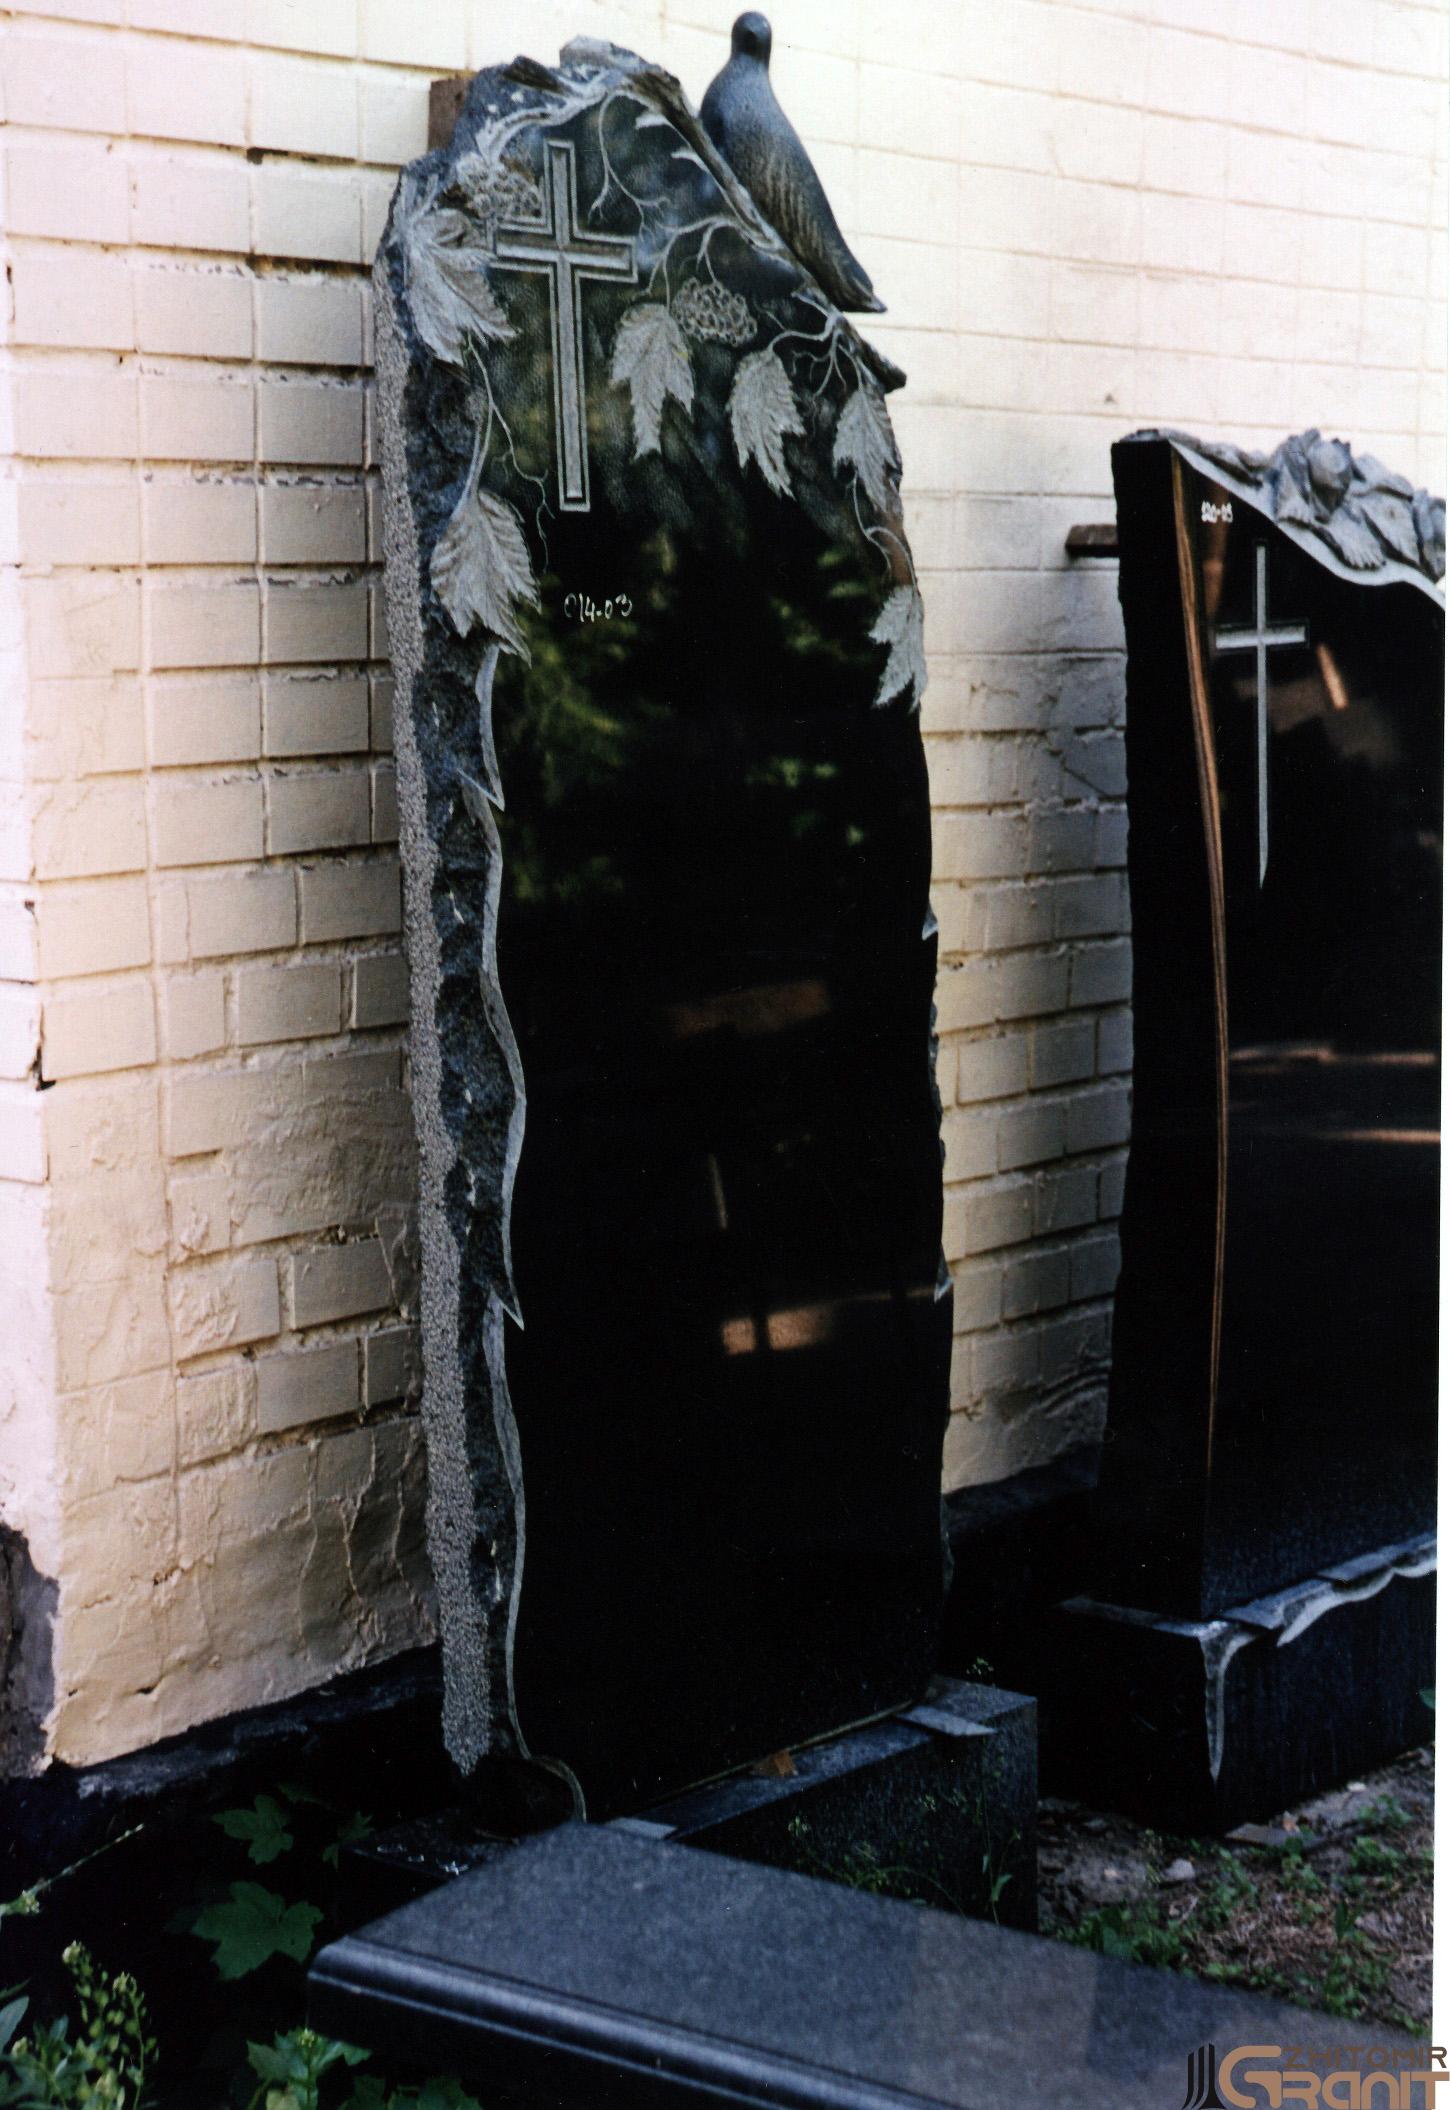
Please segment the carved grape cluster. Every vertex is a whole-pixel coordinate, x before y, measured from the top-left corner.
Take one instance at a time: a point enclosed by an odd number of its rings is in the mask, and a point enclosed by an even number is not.
[[[756,326],[746,302],[742,297],[712,281],[690,278],[676,295],[672,303],[672,312],[684,330],[699,339],[710,339],[737,346],[747,344],[755,334]]]
[[[485,223],[541,221],[544,216],[543,194],[532,172],[516,162],[490,163],[474,155],[460,164],[457,181],[473,209]]]

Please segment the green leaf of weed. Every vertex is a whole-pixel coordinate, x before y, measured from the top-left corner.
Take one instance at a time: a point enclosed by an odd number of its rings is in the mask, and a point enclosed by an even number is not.
[[[231,1980],[248,1974],[278,1954],[304,1963],[310,1952],[316,1926],[323,1916],[321,1909],[303,1901],[289,1905],[283,1898],[254,1883],[240,1882],[231,1885],[230,1901],[207,1908],[194,1920],[192,1930],[198,1937],[217,1944],[213,1960],[222,1979]]]
[[[249,1857],[257,1865],[266,1865],[293,1846],[294,1839],[281,1806],[270,1796],[258,1795],[251,1810],[237,1808],[220,1812],[213,1820],[229,1837],[247,1842]]]

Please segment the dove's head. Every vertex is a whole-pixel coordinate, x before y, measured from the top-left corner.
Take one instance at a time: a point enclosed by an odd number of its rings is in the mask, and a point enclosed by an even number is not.
[[[738,17],[732,28],[732,55],[753,58],[768,68],[771,53],[772,35],[770,24],[766,17],[758,12],[750,11]]]

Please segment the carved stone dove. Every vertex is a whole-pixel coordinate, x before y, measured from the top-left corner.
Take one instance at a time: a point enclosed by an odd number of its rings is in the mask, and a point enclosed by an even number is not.
[[[768,74],[772,35],[769,21],[757,11],[742,14],[733,25],[731,57],[707,89],[700,111],[705,130],[764,215],[838,308],[845,312],[883,312],[883,303],[875,296],[870,279],[846,243],[804,145],[776,99]]]

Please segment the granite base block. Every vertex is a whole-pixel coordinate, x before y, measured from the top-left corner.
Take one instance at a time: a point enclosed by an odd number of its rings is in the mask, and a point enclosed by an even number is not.
[[[790,2106],[790,2110],[989,2110],[1043,2104],[1086,2110],[1157,2110],[1179,2101],[1212,2047],[1339,2045],[1345,2025],[1037,1937],[716,1854],[689,1851],[613,1827],[567,1824],[321,1952],[310,1973],[312,2026],[368,2047],[395,2066],[454,2072],[496,2110],[661,2110],[684,2105]],[[1375,2028],[1376,2043],[1416,2064],[1409,2042]]]
[[[1294,1587],[1201,1621],[1175,1620],[1082,1597],[1064,1602],[1047,1621],[1039,1660],[1043,1787],[1174,1829],[1216,1831],[1265,1817],[1428,1740],[1435,1721],[1421,1693],[1434,1684],[1435,1548],[1427,1537],[1332,1567]]]
[[[913,1709],[792,1752],[788,1771],[751,1770],[681,1794],[606,1827],[734,1856],[1029,1929],[1036,1928],[1036,1708],[1031,1700],[996,1688],[939,1679]],[[498,1859],[517,1842],[468,1807],[455,1806],[392,1828],[344,1851],[344,1919],[357,1925]]]

